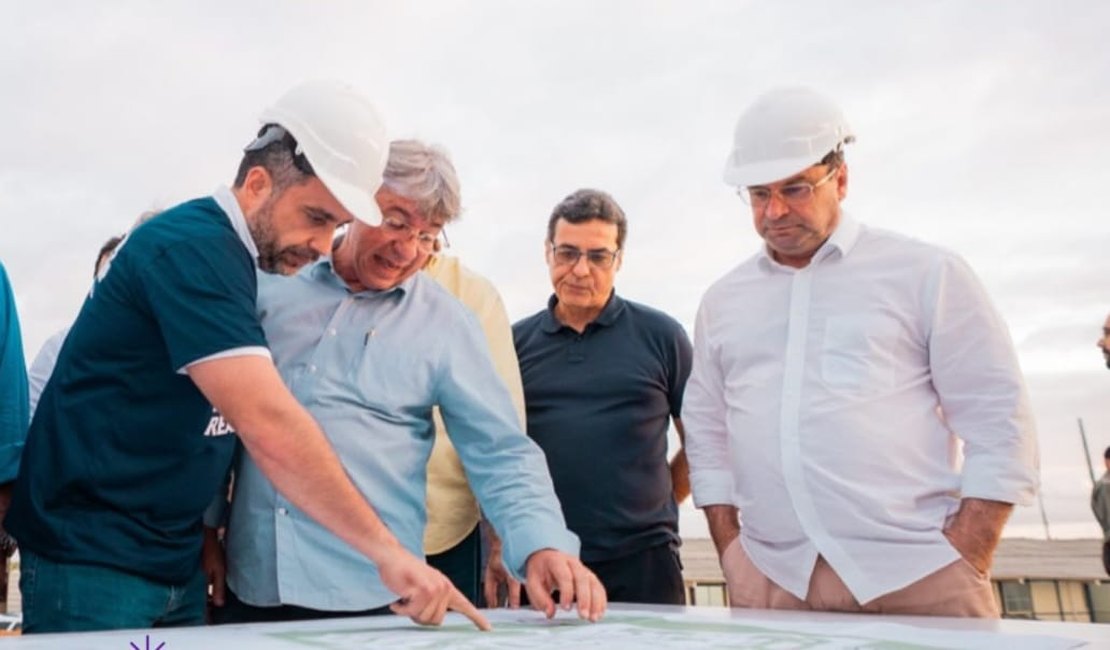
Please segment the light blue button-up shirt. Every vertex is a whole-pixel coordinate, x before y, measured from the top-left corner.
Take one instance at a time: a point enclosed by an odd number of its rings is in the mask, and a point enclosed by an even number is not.
[[[290,278],[259,273],[258,308],[275,362],[285,383],[321,426],[351,478],[403,546],[420,558],[425,522],[425,473],[434,438],[431,407],[438,405],[481,507],[503,540],[506,564],[521,578],[528,555],[539,549],[553,548],[578,556],[578,538],[566,528],[541,451],[522,431],[508,392],[494,369],[483,334],[476,319],[458,300],[420,273],[390,291],[352,293],[334,273],[330,261],[324,259]],[[242,601],[258,606],[289,604],[323,610],[353,611],[380,607],[398,598],[383,585],[374,564],[281,497],[245,453],[237,475],[227,537],[228,584]]]

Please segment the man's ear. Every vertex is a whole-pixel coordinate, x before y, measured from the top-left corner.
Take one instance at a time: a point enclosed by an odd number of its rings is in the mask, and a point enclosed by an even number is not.
[[[252,214],[269,200],[273,193],[273,178],[265,168],[260,166],[254,166],[249,169],[243,182],[238,191],[241,207],[244,214]]]
[[[846,162],[842,162],[836,178],[838,197],[841,202],[846,197],[848,185],[848,175],[849,171]]]

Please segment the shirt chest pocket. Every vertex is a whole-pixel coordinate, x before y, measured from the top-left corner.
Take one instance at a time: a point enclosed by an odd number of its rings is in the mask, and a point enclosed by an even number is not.
[[[830,317],[826,319],[820,354],[820,377],[828,388],[864,395],[874,395],[891,389],[895,382],[899,341],[901,337],[899,322],[891,317],[861,314]]]

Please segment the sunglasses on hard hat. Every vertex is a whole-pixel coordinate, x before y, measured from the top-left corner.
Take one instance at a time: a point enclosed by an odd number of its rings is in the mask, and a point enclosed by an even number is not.
[[[278,142],[292,154],[294,166],[301,172],[307,175],[316,175],[314,170],[295,139],[286,129],[277,124],[266,124],[259,132],[256,138],[243,149],[244,153],[248,153],[261,151]]]

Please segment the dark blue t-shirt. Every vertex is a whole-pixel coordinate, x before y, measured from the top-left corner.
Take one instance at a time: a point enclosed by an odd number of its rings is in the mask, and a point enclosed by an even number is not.
[[[524,387],[528,434],[544,450],[555,488],[569,528],[582,539],[581,559],[592,562],[614,559],[665,543],[678,543],[678,517],[667,459],[667,433],[671,417],[679,416],[683,391],[691,369],[692,351],[689,339],[679,323],[662,312],[634,302],[623,300],[614,293],[600,315],[581,334],[561,324],[552,313],[557,300],[553,296],[547,309],[514,324],[513,331]]]
[[[232,349],[267,345],[255,311],[257,289],[254,262],[225,214],[211,198],[195,200],[168,210],[129,234],[94,285],[66,339],[31,424],[6,526],[24,548],[57,562],[108,566],[165,583],[185,583],[199,568],[202,514],[221,484],[231,460],[236,440],[183,369],[190,363]]]

